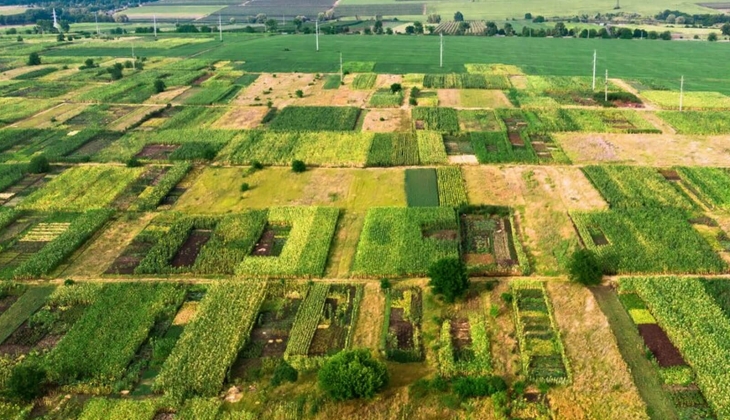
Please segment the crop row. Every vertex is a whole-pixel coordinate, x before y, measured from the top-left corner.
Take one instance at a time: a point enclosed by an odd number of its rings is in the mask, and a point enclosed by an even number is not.
[[[523,371],[529,379],[538,382],[561,384],[569,383],[571,379],[569,364],[560,335],[545,288],[544,283],[540,282],[525,281],[509,283],[514,296],[512,301],[517,337],[519,345]]]
[[[450,207],[458,207],[467,204],[468,201],[460,168],[456,167],[439,167],[436,169],[437,173],[438,185],[439,205]]]
[[[613,109],[576,109],[551,108],[547,109],[536,109],[528,112],[534,113],[539,120],[539,129],[549,132],[580,132],[603,133],[662,133],[658,129],[634,111]]]
[[[100,228],[104,225],[111,215],[111,212],[106,210],[90,210],[75,217],[66,231],[43,247],[42,249],[34,254],[27,260],[20,264],[13,272],[13,276],[18,279],[36,278],[49,273],[53,269],[57,267],[60,263],[74,252]]]
[[[379,89],[371,96],[368,103],[370,107],[379,108],[399,107],[402,103],[404,98],[402,90],[394,93],[389,90],[391,89]]]
[[[430,131],[419,131],[416,133],[419,155],[420,164],[442,164],[448,162],[448,157],[444,145],[442,136],[438,133]]]
[[[182,180],[192,167],[192,165],[186,162],[177,163],[168,170],[156,185],[152,185],[145,188],[134,203],[130,206],[130,210],[135,211],[145,211],[154,210],[157,206],[178,183]]]
[[[723,361],[730,360],[730,323],[721,309],[706,292],[699,279],[679,278],[628,278],[621,280],[622,291],[635,291],[645,301],[660,324],[688,362],[696,372],[698,385],[713,408],[718,418],[730,418],[730,372]]]
[[[410,166],[419,164],[419,156],[418,143],[414,134],[410,133],[378,133],[374,135],[366,164],[368,166]]]
[[[254,282],[243,283],[221,282],[210,287],[200,304],[196,317],[186,326],[177,344],[163,365],[153,387],[177,399],[188,398],[195,395],[206,396],[217,396],[227,371],[248,338],[261,304],[266,294],[266,284]]]
[[[587,177],[603,196],[612,208],[623,208],[646,207],[656,208],[669,207],[677,208],[687,212],[695,210],[696,206],[691,199],[675,188],[654,168],[630,166],[587,166],[582,169]]]
[[[588,248],[593,250],[600,256],[604,271],[608,273],[720,273],[726,269],[726,265],[707,242],[687,221],[686,215],[679,210],[671,208],[631,208],[626,209],[589,213],[575,213],[571,215],[583,241]]]
[[[720,135],[730,133],[730,119],[727,118],[727,113],[718,111],[706,111],[702,112],[696,111],[661,111],[656,114],[674,127],[679,134],[694,135]]]
[[[408,275],[424,274],[432,263],[442,258],[458,258],[458,241],[429,237],[423,232],[430,230],[457,230],[456,212],[452,209],[445,207],[437,208],[371,208],[367,214],[355,257],[353,273],[358,276]]]
[[[730,173],[725,169],[721,168],[699,167],[683,167],[677,169],[684,183],[688,185],[707,203],[711,206],[726,209],[730,208]]]
[[[308,350],[318,326],[329,290],[329,284],[325,283],[316,283],[310,287],[306,297],[298,308],[290,334],[285,353],[285,357],[294,356],[303,356],[307,355]]]
[[[355,107],[341,107],[311,106],[303,107],[289,106],[277,111],[273,119],[269,124],[269,128],[273,130],[282,131],[314,130],[321,131],[343,131],[354,130],[358,120],[361,110]]]
[[[474,74],[472,73],[460,73],[456,74],[425,74],[422,85],[426,88],[447,89],[497,89],[502,90],[511,88],[510,83],[506,76],[500,75]]]
[[[352,89],[365,90],[372,89],[374,86],[377,78],[377,74],[373,73],[364,73],[362,74],[358,74],[355,76],[351,85]]]
[[[456,110],[452,108],[428,107],[417,107],[412,109],[412,118],[417,129],[422,129],[435,131],[445,133],[455,133],[459,131],[459,125],[458,114]]]
[[[120,378],[162,311],[178,308],[185,294],[185,289],[177,285],[166,283],[127,283],[125,284],[111,284],[104,287],[93,304],[89,307],[48,356],[49,371],[52,378],[63,383],[69,383],[77,379],[92,380],[98,384],[110,385]]]

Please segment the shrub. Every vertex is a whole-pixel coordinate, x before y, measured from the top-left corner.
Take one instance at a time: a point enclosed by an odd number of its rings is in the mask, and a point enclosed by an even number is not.
[[[29,66],[40,65],[41,63],[41,59],[38,53],[37,52],[33,52],[29,55],[27,63]]]
[[[271,380],[271,385],[276,387],[285,382],[296,382],[298,378],[298,371],[294,368],[288,363],[286,361],[282,360],[280,364],[275,368],[273,376]]]
[[[325,363],[318,375],[319,387],[335,400],[345,400],[357,398],[370,398],[386,386],[389,380],[389,375],[385,364],[373,358],[368,349],[358,349],[360,350],[344,351],[334,356]]]
[[[392,83],[390,87],[390,91],[395,94],[396,93],[401,91],[402,89],[402,85],[399,83]]]
[[[452,385],[453,391],[462,399],[486,396],[490,396],[498,392],[505,391],[507,386],[503,378],[496,376],[484,376],[482,377],[462,377],[455,380]]]
[[[154,89],[156,93],[160,93],[165,91],[166,87],[166,86],[163,80],[161,79],[156,79],[154,82]]]
[[[250,185],[249,184],[244,182],[245,183],[242,183],[240,188],[241,192],[245,192],[249,190],[250,189]]]
[[[434,293],[443,295],[446,302],[450,303],[465,293],[469,286],[469,281],[465,264],[459,258],[445,258],[434,263],[429,269],[428,275],[431,279],[429,283]]]
[[[257,160],[252,160],[250,164],[251,164],[251,169],[256,170],[260,170],[264,168],[263,164]]]
[[[14,368],[6,384],[7,390],[10,396],[16,398],[28,401],[35,399],[42,394],[47,375],[45,369],[39,366],[31,364],[22,364]]]
[[[577,282],[587,286],[601,283],[602,271],[599,260],[593,252],[587,249],[579,249],[574,252],[571,257],[568,265],[569,277],[571,281]]]
[[[384,290],[389,290],[391,287],[392,286],[389,280],[390,279],[384,278],[380,280],[380,286],[381,290],[386,291]]]
[[[296,173],[301,173],[306,171],[306,165],[303,161],[299,160],[293,160],[292,163],[291,168],[292,166],[292,171]]]
[[[302,90],[296,90],[295,94],[297,98],[302,98],[304,95]]]
[[[126,166],[129,168],[139,167],[143,165],[142,164],[136,157],[132,157],[126,161]]]
[[[49,171],[50,166],[47,158],[43,155],[37,155],[32,158],[29,164],[28,169],[29,172],[35,174],[45,173]]]

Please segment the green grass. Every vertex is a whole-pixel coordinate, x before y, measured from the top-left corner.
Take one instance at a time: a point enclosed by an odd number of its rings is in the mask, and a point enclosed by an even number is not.
[[[695,135],[718,135],[730,133],[730,120],[725,112],[711,111],[700,112],[698,111],[686,111],[682,112],[676,111],[661,111],[656,114],[675,128],[678,134]]]
[[[40,287],[31,287],[19,297],[17,301],[8,309],[0,315],[0,343],[5,341],[20,325],[45,303],[46,299],[54,290],[56,286],[42,286]]]
[[[331,107],[321,106],[301,107],[289,106],[277,112],[274,118],[269,125],[272,130],[285,131],[313,130],[314,131],[343,131],[354,130],[360,113],[360,109],[353,107]]]
[[[431,168],[421,168],[417,169],[406,169],[405,174],[405,188],[408,206],[411,207],[434,207],[439,206],[439,201],[437,177],[436,170]]]
[[[182,45],[171,48],[151,47],[146,52],[147,56],[185,57],[200,52],[196,59],[225,60],[245,60],[244,70],[254,72],[289,71],[331,73],[339,72],[339,51],[346,51],[346,62],[360,61],[375,64],[371,71],[378,73],[460,73],[465,71],[464,64],[497,62],[520,66],[526,74],[566,76],[590,76],[593,51],[598,50],[597,68],[610,68],[612,77],[631,79],[661,79],[670,88],[678,90],[681,75],[686,77],[685,89],[691,91],[716,91],[730,94],[730,85],[724,82],[727,73],[717,63],[730,61],[730,51],[721,43],[698,43],[655,41],[638,42],[617,40],[575,39],[448,37],[443,67],[439,67],[438,54],[438,38],[430,36],[410,37],[377,36],[363,37],[320,36],[320,52],[314,55],[314,35],[292,36],[266,36],[227,33],[226,42],[212,45],[205,43]],[[99,56],[128,57],[131,44],[111,47],[104,44],[93,43],[68,50],[61,48],[43,53],[49,56]],[[684,58],[666,65],[667,56]],[[667,7],[663,5],[656,8],[652,14]],[[478,2],[472,7],[484,8]],[[280,53],[286,48],[291,50],[285,54]]]
[[[341,85],[341,79],[339,75],[328,75],[325,77],[325,81],[323,85],[323,89],[328,90],[334,89],[338,89]]]

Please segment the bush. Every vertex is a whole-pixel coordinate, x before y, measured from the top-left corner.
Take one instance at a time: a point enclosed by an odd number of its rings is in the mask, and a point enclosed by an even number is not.
[[[389,375],[385,364],[373,358],[369,350],[365,349],[343,351],[334,356],[326,362],[319,372],[318,381],[320,388],[335,400],[345,400],[357,398],[370,398],[385,387],[389,380]]]
[[[244,182],[245,183],[242,183],[240,188],[241,192],[245,192],[249,190],[250,189],[250,185],[249,184]]]
[[[257,160],[252,160],[250,164],[251,164],[251,168],[255,170],[262,170],[264,167],[262,163]]]
[[[431,279],[429,283],[433,290],[433,293],[443,295],[446,302],[451,303],[458,297],[463,296],[469,286],[469,281],[465,264],[459,258],[445,258],[434,263],[429,269],[428,274]]]
[[[292,166],[292,171],[296,173],[301,173],[306,171],[306,165],[303,161],[299,160],[293,160],[292,163],[291,168]]]
[[[496,376],[484,376],[482,377],[462,377],[455,380],[452,385],[453,391],[462,399],[486,396],[490,396],[498,392],[505,391],[507,386],[503,378]]]
[[[302,98],[304,95],[302,90],[296,90],[295,94],[297,98]]]
[[[29,172],[35,174],[45,173],[49,171],[50,166],[47,158],[43,155],[37,155],[32,158],[29,164],[28,169]]]
[[[14,368],[6,384],[7,390],[11,397],[29,401],[38,397],[42,394],[47,375],[45,369],[39,366],[31,364],[22,364]]]
[[[272,386],[276,387],[285,382],[296,382],[298,378],[298,371],[285,361],[283,359],[280,364],[276,368],[272,377],[271,382]]]
[[[402,89],[402,85],[399,83],[392,83],[390,87],[390,91],[394,94],[401,91]]]
[[[384,290],[389,290],[391,287],[392,286],[389,280],[390,279],[384,278],[380,280],[380,286],[381,290],[386,291]]]
[[[138,167],[142,166],[142,163],[136,157],[132,157],[126,161],[126,166],[130,168]]]
[[[154,82],[154,89],[156,93],[160,93],[165,91],[166,87],[166,86],[163,80],[161,79],[156,79]]]
[[[41,59],[38,53],[37,52],[33,52],[29,55],[27,63],[29,66],[40,65],[41,63]]]
[[[600,283],[602,276],[602,271],[600,263],[594,252],[587,249],[579,249],[574,252],[570,258],[568,270],[570,280],[586,285],[595,285]]]

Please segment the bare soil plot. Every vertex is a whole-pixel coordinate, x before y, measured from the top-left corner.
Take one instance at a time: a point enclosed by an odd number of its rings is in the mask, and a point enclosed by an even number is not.
[[[620,353],[608,321],[588,289],[569,283],[548,282],[548,290],[553,303],[555,316],[573,372],[573,382],[571,386],[553,388],[549,393],[550,406],[564,419],[610,418],[615,419],[648,419],[645,405],[632,380],[627,366]]]
[[[144,106],[138,107],[131,112],[114,121],[107,125],[107,129],[115,131],[124,131],[138,124],[150,114],[163,109],[163,106]]]
[[[687,136],[672,134],[600,134],[565,133],[554,135],[569,158],[576,164],[598,164],[608,162],[622,162],[640,165],[665,167],[674,166],[713,166],[726,167],[730,166],[730,136]]]
[[[295,95],[296,90],[302,90],[305,95],[311,93],[315,80],[313,74],[287,73],[277,73],[275,74],[263,73],[249,86],[241,91],[237,97],[231,102],[235,104],[251,106],[260,105],[264,105],[269,101],[273,102],[273,106],[282,107],[292,104],[299,100]]]
[[[411,127],[411,122],[410,115],[406,110],[400,109],[371,109],[365,114],[362,131],[384,132],[405,131],[409,131]]]
[[[403,84],[403,79],[402,75],[386,74],[378,74],[375,85],[375,89],[384,88],[390,88],[391,85],[396,83]]]
[[[188,237],[171,261],[171,265],[174,267],[189,267],[193,265],[202,247],[208,242],[211,237],[211,230],[206,230],[195,229],[189,233]]]
[[[638,327],[639,333],[643,339],[645,344],[655,357],[660,367],[684,366],[686,364],[681,354],[671,341],[664,330],[657,324],[640,324]]]
[[[439,106],[457,108],[461,107],[461,97],[459,89],[438,89],[437,92]]]
[[[364,293],[360,305],[356,322],[356,327],[353,338],[353,348],[378,348],[380,337],[380,333],[384,320],[384,313],[382,309],[385,303],[385,296],[381,291],[378,284],[374,282],[369,282],[364,285]]]
[[[527,76],[521,75],[514,75],[509,77],[510,82],[514,88],[519,89],[527,89],[528,87],[528,80]]]
[[[211,125],[211,128],[218,129],[253,129],[259,126],[262,120],[268,111],[268,108],[262,106],[258,107],[231,107],[228,112]]]
[[[315,86],[311,86],[309,91],[305,91],[303,98],[295,98],[296,100],[290,104],[301,106],[350,106],[361,107],[366,105],[372,92],[365,90],[353,90],[347,85],[341,86],[337,89],[330,89],[326,90],[322,88],[322,84],[318,82]]]
[[[153,160],[167,160],[172,153],[180,147],[180,145],[149,144],[145,145],[141,151],[135,155],[135,157]]]
[[[164,104],[174,102],[175,98],[181,95],[191,87],[188,86],[181,87],[170,89],[154,95],[149,98],[145,103],[150,104]]]

